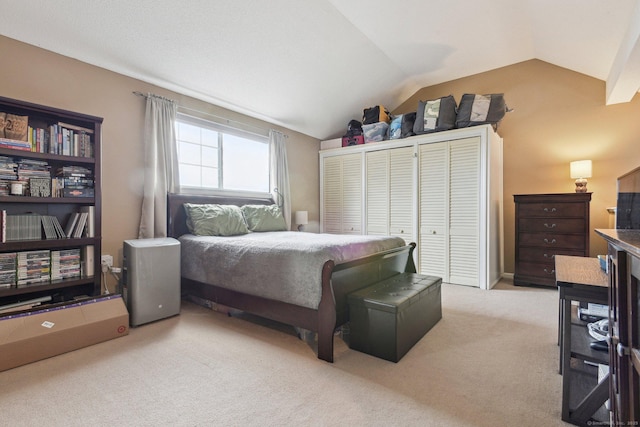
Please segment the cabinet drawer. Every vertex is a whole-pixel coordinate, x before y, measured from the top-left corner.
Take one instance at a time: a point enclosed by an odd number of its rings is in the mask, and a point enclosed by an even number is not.
[[[525,262],[537,262],[541,263],[548,262],[554,262],[554,257],[557,255],[580,256],[585,256],[584,250],[547,247],[543,248],[533,247],[524,247],[519,249],[518,259]]]
[[[524,216],[539,217],[548,217],[552,218],[559,217],[583,217],[585,214],[585,203],[563,203],[547,202],[545,203],[522,203],[518,205],[518,213],[520,217]]]
[[[546,219],[540,218],[520,218],[518,221],[518,226],[520,231],[544,232],[559,233],[584,233],[585,229],[585,220],[582,218],[578,219],[578,218],[569,219],[563,218],[550,218]]]
[[[585,235],[569,235],[549,233],[519,233],[519,246],[531,246],[547,248],[559,248],[584,250],[586,244]]]

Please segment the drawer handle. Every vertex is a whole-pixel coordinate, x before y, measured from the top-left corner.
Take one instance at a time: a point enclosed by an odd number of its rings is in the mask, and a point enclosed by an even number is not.
[[[546,252],[544,255],[545,258],[549,258],[554,259],[556,255],[555,254],[551,255],[548,255]]]
[[[547,270],[547,268],[544,268],[544,272],[548,274],[555,274],[555,269],[554,269],[550,271]]]
[[[545,211],[543,212],[556,212],[556,208],[555,207],[550,209],[545,207],[543,210]]]
[[[544,223],[544,226],[547,228],[554,228],[557,226],[555,225],[557,224],[553,223],[550,225],[546,223]]]
[[[556,239],[555,238],[550,241],[546,238],[544,238],[544,242],[548,244],[554,244],[556,243]]]
[[[620,343],[618,343],[616,349],[619,357],[622,357],[631,355],[631,353],[630,348]]]

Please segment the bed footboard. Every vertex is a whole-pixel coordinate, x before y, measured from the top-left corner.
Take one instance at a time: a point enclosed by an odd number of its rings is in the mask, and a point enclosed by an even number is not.
[[[345,263],[336,265],[331,260],[324,264],[322,278],[322,296],[318,311],[318,358],[333,363],[333,337],[336,327],[346,323],[349,319],[347,299],[348,294],[403,272],[415,273],[416,269],[413,260],[413,252],[415,248],[415,242],[407,246],[390,250]]]

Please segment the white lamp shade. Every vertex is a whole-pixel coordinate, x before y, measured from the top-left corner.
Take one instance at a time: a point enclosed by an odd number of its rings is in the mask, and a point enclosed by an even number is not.
[[[296,211],[295,214],[295,224],[301,225],[305,225],[308,224],[308,211]]]
[[[574,161],[570,163],[570,174],[571,178],[575,179],[584,178],[590,178],[592,175],[592,160],[581,160],[579,161]]]

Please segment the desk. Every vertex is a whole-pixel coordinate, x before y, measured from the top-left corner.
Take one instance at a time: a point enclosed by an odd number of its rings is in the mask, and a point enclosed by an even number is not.
[[[608,353],[591,349],[590,342],[595,341],[588,333],[584,323],[572,320],[572,301],[602,304],[608,304],[608,279],[597,258],[579,257],[556,255],[555,260],[556,283],[559,289],[560,311],[559,321],[560,331],[560,372],[563,376],[562,420],[578,425],[585,425],[598,412],[609,396],[609,376],[598,382],[596,365],[608,365]]]

